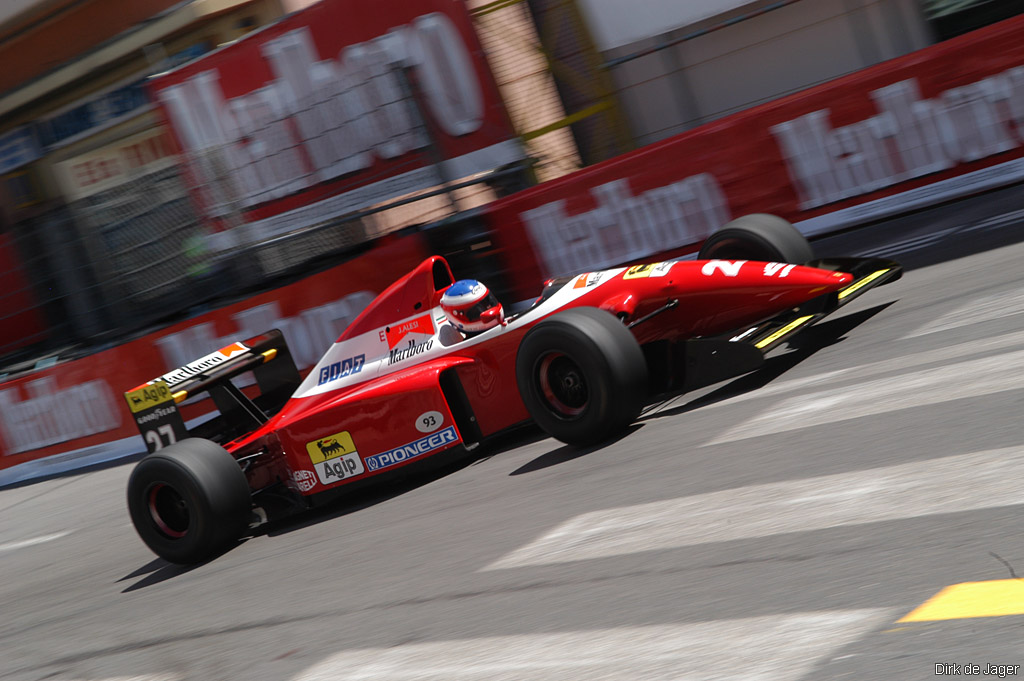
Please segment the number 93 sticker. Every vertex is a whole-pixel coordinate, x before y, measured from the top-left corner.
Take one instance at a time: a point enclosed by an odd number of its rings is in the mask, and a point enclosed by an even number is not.
[[[428,411],[417,417],[415,425],[418,431],[424,433],[430,433],[435,431],[443,425],[444,421],[444,417],[439,411]]]

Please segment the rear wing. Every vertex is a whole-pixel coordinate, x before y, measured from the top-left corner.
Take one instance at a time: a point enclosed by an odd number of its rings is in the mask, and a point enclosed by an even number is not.
[[[281,408],[299,386],[301,378],[282,333],[275,329],[258,336],[233,343],[124,393],[129,408],[150,453],[190,436],[204,437],[222,443],[241,436],[257,428]],[[220,413],[215,418],[189,431],[177,406],[187,399],[207,392]],[[260,394],[251,400],[231,379],[250,371],[254,374]]]

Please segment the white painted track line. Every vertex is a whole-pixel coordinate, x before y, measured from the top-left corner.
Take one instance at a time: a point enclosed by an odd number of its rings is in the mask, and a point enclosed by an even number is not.
[[[701,544],[748,539],[791,533],[1012,505],[1024,503],[1019,471],[1024,470],[1024,446],[979,452],[848,473],[738,488],[645,504],[602,510],[579,515],[482,569],[491,570],[569,562]]]
[[[775,381],[764,387],[703,406],[701,411],[749,400],[760,399],[819,385],[831,386],[840,381],[858,381],[876,376],[905,373],[910,369],[940,362],[948,362],[972,355],[979,355],[1009,348],[1024,347],[1024,332],[1014,332],[892,358],[848,368],[829,371],[800,378]]]
[[[778,433],[910,408],[942,403],[962,398],[975,397],[1024,388],[1024,349],[999,355],[970,360],[939,367],[921,369],[915,372],[866,381],[859,384],[806,393],[786,399],[750,420],[736,425],[706,444],[712,445]]]
[[[766,616],[698,623],[508,636],[408,644],[395,647],[345,651],[334,654],[295,677],[293,681],[589,681],[796,681],[873,628],[887,624],[896,613],[888,609],[858,610]]]
[[[905,339],[971,325],[1024,313],[1024,290],[1015,290],[986,295],[970,301],[944,314],[904,336]]]
[[[61,677],[56,677],[51,681],[182,681],[182,677],[177,675],[159,674],[153,675],[131,676],[110,677],[101,679],[89,679],[83,678],[65,679]]]
[[[0,553],[6,552],[41,544],[56,540],[71,534],[71,530],[56,533],[23,540],[16,541],[0,544]]]

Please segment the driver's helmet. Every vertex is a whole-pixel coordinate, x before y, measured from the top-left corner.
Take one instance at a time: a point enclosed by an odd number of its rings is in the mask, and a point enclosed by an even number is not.
[[[469,333],[478,333],[499,325],[504,319],[503,307],[485,285],[478,281],[465,278],[454,283],[443,294],[440,304],[451,324],[461,331]]]

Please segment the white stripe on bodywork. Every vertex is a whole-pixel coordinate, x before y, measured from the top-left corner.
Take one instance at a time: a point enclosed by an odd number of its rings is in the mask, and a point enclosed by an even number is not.
[[[626,269],[619,268],[608,271],[598,284],[578,289],[573,288],[574,278],[535,308],[520,316],[507,325],[500,325],[483,333],[446,346],[440,343],[440,325],[446,323],[444,313],[440,306],[431,310],[436,329],[430,349],[416,354],[413,361],[405,360],[389,365],[389,349],[384,350],[387,346],[379,342],[379,335],[384,331],[382,327],[339,343],[335,343],[311,371],[295,393],[295,397],[308,397],[352,386],[370,379],[383,376],[448,354],[464,352],[468,348],[486,342],[535,319],[551,314],[567,304],[612,280]],[[341,379],[318,385],[319,372],[324,367],[361,353],[365,355],[365,363],[360,373]],[[426,314],[421,312],[393,324],[398,325]],[[420,341],[424,342],[428,339],[421,336]],[[384,355],[372,355],[375,351]]]

